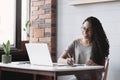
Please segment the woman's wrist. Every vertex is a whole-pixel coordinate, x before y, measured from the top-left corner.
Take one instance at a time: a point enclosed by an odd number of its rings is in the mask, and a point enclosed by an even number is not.
[[[65,64],[67,64],[67,59],[61,58],[59,58],[58,61],[58,63]]]

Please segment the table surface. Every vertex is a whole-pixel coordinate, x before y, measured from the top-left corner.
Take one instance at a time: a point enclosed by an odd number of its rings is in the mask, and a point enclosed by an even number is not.
[[[35,65],[29,64],[25,62],[19,61],[21,62],[14,62],[6,64],[2,63],[0,63],[0,67],[14,68],[19,69],[33,70],[38,70],[42,71],[40,70],[45,71],[51,71],[55,72],[66,71],[71,71],[84,70],[93,70],[97,69],[95,70],[100,69],[104,69],[104,66],[94,66],[80,65],[71,66],[65,65],[61,65],[49,66]]]

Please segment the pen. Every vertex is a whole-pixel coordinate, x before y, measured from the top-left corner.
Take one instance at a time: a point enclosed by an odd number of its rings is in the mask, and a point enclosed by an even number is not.
[[[72,59],[72,58],[68,52],[68,57]]]
[[[68,58],[69,58],[74,61],[74,59],[68,52]]]
[[[67,54],[70,59],[67,61],[69,61],[68,64],[73,65],[74,63],[74,59],[69,53]]]

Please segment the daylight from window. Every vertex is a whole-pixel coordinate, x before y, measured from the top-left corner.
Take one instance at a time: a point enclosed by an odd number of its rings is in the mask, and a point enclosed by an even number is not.
[[[27,31],[29,30],[25,30],[24,32],[24,28],[26,28],[25,25],[26,23],[29,19],[29,0],[22,0],[22,30],[21,28],[22,34],[22,40],[28,40],[29,38],[27,36]]]
[[[15,41],[15,23],[14,25],[15,21],[15,0],[0,0],[0,46],[3,42],[7,42],[5,41],[10,40],[11,44],[16,44],[14,43]]]
[[[11,40],[10,41],[11,44],[14,48],[16,40],[15,37],[16,39],[16,0],[0,0],[0,12],[1,10],[0,15],[0,47],[2,46],[3,42],[7,42],[7,40]],[[25,24],[27,20],[28,22],[29,18],[29,0],[22,0],[22,14],[21,12],[22,16],[21,15],[22,19],[21,17],[22,20],[21,25],[21,36],[22,34],[21,39],[22,40],[27,40],[26,31],[23,30],[24,27],[25,29]]]

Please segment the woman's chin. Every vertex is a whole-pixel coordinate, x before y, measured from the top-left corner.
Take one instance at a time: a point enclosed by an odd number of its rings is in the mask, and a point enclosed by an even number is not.
[[[88,36],[84,36],[84,38],[88,38]]]

